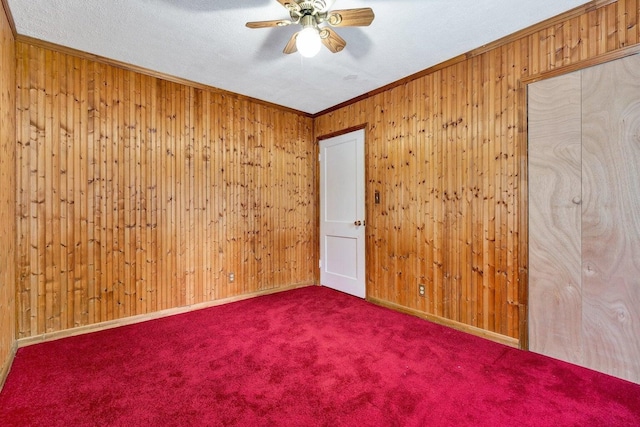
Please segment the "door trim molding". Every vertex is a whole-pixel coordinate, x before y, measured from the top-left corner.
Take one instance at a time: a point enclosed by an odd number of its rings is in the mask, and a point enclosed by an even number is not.
[[[368,122],[363,123],[363,124],[356,126],[340,130],[327,134],[316,137],[316,143],[319,143],[319,141],[339,136],[350,133],[360,130],[365,130],[365,162],[366,160],[366,130],[368,127]]]
[[[314,219],[315,223],[314,226],[316,231],[315,252],[316,250],[315,265],[318,266],[321,258],[320,247],[320,217],[321,213],[319,208],[320,204],[320,169],[319,165],[320,145],[320,141],[356,131],[360,130],[364,130],[364,143],[365,147],[364,160],[365,188],[365,218],[369,218],[368,205],[368,193],[367,189],[368,171],[367,167],[368,161],[367,135],[369,126],[368,121],[361,124],[339,130],[326,134],[316,136],[314,146],[314,158],[316,159],[314,163],[314,184],[316,191],[315,200],[315,204],[318,208]],[[369,250],[368,245],[368,233],[365,227],[365,281],[367,274],[367,254]],[[320,268],[316,268],[314,276],[315,283],[320,283]]]
[[[555,77],[613,61],[637,54],[640,54],[640,44],[622,48],[614,51],[601,54],[585,60],[568,65],[558,67],[548,71],[526,77],[521,80],[521,85],[527,85],[542,80]]]

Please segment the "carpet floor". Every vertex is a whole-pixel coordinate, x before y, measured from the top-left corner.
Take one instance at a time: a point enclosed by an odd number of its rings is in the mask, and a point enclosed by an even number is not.
[[[515,349],[380,307],[324,287],[308,287],[123,327],[20,348],[0,396],[0,426],[545,426],[640,426],[640,385],[635,384],[536,354]]]

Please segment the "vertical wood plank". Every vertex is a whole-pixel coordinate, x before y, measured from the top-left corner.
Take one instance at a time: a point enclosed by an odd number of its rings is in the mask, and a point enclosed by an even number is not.
[[[17,326],[23,324],[24,320],[16,319],[16,312],[22,308],[29,291],[21,284],[28,275],[27,262],[28,249],[24,247],[30,237],[24,235],[26,223],[25,217],[28,206],[22,193],[16,190],[27,175],[16,167],[17,163],[26,156],[24,145],[26,144],[25,126],[19,121],[25,114],[24,107],[26,94],[23,86],[26,82],[16,83],[24,73],[24,63],[16,46],[13,33],[3,6],[0,10],[0,186],[3,190],[0,194],[0,241],[2,245],[0,256],[0,378],[4,378],[10,366],[14,351]]]
[[[98,119],[99,97],[97,93],[96,71],[95,64],[87,62],[87,109],[88,113],[87,122],[87,146],[88,176],[86,190],[87,203],[86,203],[88,222],[86,242],[87,252],[87,275],[84,279],[87,287],[87,317],[82,324],[89,324],[96,323],[99,316],[99,297],[100,293],[98,275],[99,270],[96,265],[96,253],[99,249],[99,225],[96,219],[96,212],[99,212],[99,206],[97,202],[97,188],[99,184],[99,124]]]
[[[17,270],[17,291],[16,312],[21,314],[16,317],[17,326],[16,330],[18,338],[25,336],[31,328],[33,302],[31,296],[31,289],[33,276],[30,255],[32,238],[31,219],[31,207],[32,193],[29,189],[31,185],[32,164],[30,162],[30,154],[31,150],[30,131],[31,124],[30,111],[29,56],[24,45],[16,44],[16,77],[16,110],[15,122],[17,147],[15,165],[22,165],[18,172],[16,185],[17,205]]]

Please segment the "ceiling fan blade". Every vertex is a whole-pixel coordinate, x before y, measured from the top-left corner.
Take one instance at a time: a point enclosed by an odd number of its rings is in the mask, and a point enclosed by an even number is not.
[[[331,9],[331,8],[335,2],[335,0],[313,0],[313,4],[317,11],[320,13],[326,12]]]
[[[289,20],[271,20],[267,21],[261,21],[247,22],[246,25],[249,28],[261,28],[280,27],[289,25],[293,22]]]
[[[296,40],[298,33],[297,31],[296,33],[292,35],[288,42],[283,51],[285,54],[289,54],[293,53],[297,51]]]
[[[335,27],[346,26],[369,26],[375,17],[374,11],[370,8],[360,8],[356,9],[351,9],[337,10],[330,12],[325,21],[330,25]]]
[[[346,41],[330,28],[322,28],[320,32],[321,41],[332,53],[337,53],[343,50],[346,45]]]
[[[282,6],[286,8],[289,12],[294,11],[299,11],[300,7],[296,1],[292,0],[277,0]]]

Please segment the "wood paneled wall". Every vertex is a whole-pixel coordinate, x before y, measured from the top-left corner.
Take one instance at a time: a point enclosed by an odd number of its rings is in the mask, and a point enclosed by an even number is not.
[[[316,165],[312,135],[313,119],[300,114],[220,92],[178,84],[18,41],[16,49],[17,65],[17,270],[18,338],[25,337],[271,289],[313,283],[317,270],[317,231],[314,227],[316,190],[313,184]],[[229,273],[235,273],[235,282],[229,282]]]
[[[15,40],[4,7],[0,3],[0,249],[0,388],[13,356],[15,337],[15,255],[16,241],[15,228],[16,224],[15,215],[15,182],[15,111]]]
[[[367,259],[367,290],[369,298],[429,316],[513,338],[526,340],[526,137],[525,93],[520,81],[551,73],[563,67],[590,65],[597,58],[639,43],[640,4],[637,0],[594,1],[570,17],[539,26],[488,48],[460,57],[406,82],[319,116],[314,122],[316,138],[366,123]],[[418,284],[426,284],[426,297],[418,297]],[[381,204],[373,204],[374,191],[381,191]]]
[[[492,333],[517,341],[526,329],[526,138],[525,91],[521,82],[554,73],[559,69],[584,66],[639,42],[639,0],[595,0],[577,12],[450,61],[398,85],[313,118],[225,93],[168,81],[21,42],[16,44],[16,131],[17,332],[21,338],[270,289],[312,283],[317,275],[317,164],[313,139],[367,123],[367,291],[373,300]],[[372,204],[375,190],[381,191],[381,205]],[[418,284],[426,285],[427,296],[418,297]],[[237,280],[227,281],[232,271]]]

